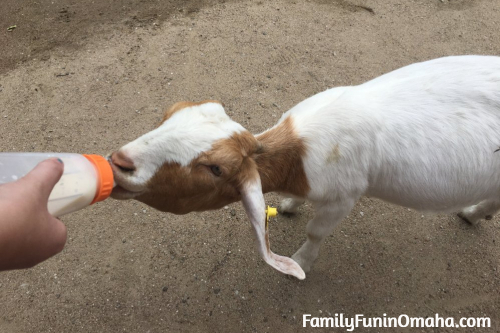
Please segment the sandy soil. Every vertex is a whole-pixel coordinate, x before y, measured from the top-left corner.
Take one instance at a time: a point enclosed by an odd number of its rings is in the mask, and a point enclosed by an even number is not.
[[[306,97],[333,86],[357,84],[404,65],[441,56],[461,54],[500,54],[500,1],[446,0],[186,1],[128,0],[124,1],[4,0],[0,4],[0,151],[50,151],[106,154],[154,127],[166,107],[179,100],[219,99],[225,103],[228,114],[255,133],[270,127],[282,113]],[[0,273],[0,332],[268,332],[323,331],[301,328],[303,313],[327,316],[338,314],[374,316],[406,314],[412,316],[491,317],[493,328],[473,332],[500,332],[500,218],[495,218],[472,228],[453,215],[428,215],[363,197],[350,215],[324,243],[320,257],[305,281],[299,281],[279,274],[261,260],[255,250],[249,224],[239,203],[217,211],[179,216],[161,213],[139,203],[108,200],[82,211],[63,217],[70,235],[64,252],[30,270]],[[306,204],[294,218],[279,216],[271,225],[271,242],[274,252],[291,256],[305,239],[304,228],[313,211]],[[359,329],[358,332],[467,332],[467,329]],[[267,202],[276,205],[279,197],[268,194]],[[18,27],[9,33],[6,29],[14,23]]]

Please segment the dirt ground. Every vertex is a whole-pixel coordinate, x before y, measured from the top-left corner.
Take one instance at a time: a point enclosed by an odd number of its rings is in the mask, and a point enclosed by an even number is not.
[[[181,100],[217,99],[223,101],[230,116],[256,134],[273,125],[283,112],[307,97],[333,86],[357,84],[404,65],[446,55],[471,54],[500,55],[500,1],[470,0],[181,1],[133,0],[118,1],[64,0],[4,0],[0,2],[0,151],[46,151],[106,154],[156,126],[167,106]],[[53,332],[345,332],[345,329],[302,329],[302,315],[332,316],[336,314],[374,316],[400,316],[491,317],[493,327],[473,332],[500,332],[500,218],[471,227],[452,215],[428,215],[365,197],[327,240],[312,271],[303,282],[280,274],[264,263],[257,254],[247,219],[239,202],[218,211],[177,216],[158,212],[136,201],[120,202],[111,199],[62,218],[68,228],[68,241],[64,252],[30,270],[0,273],[0,333]],[[305,225],[313,212],[308,204],[295,217],[280,216],[271,223],[271,242],[274,252],[290,257],[305,239]],[[441,328],[403,329],[357,328],[355,332],[468,332],[472,329]],[[277,205],[279,196],[267,195],[267,203]]]

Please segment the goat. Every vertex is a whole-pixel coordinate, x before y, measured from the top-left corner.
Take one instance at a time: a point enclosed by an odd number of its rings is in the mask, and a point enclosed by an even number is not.
[[[118,199],[136,199],[162,211],[178,214],[220,208],[230,203],[241,200],[256,234],[259,252],[266,262],[281,272],[303,279],[318,255],[321,242],[350,211],[361,196],[366,195],[418,210],[437,212],[450,212],[462,209],[460,216],[472,224],[483,218],[489,218],[500,209],[500,153],[494,153],[500,143],[500,57],[486,56],[454,56],[409,65],[357,86],[339,87],[324,91],[303,101],[284,114],[276,125],[256,137],[227,116],[222,105],[215,101],[177,103],[167,111],[160,126],[114,152],[109,158],[118,184],[111,195]],[[307,240],[291,259],[271,253],[265,220],[263,192],[279,192],[285,195],[279,211],[293,213],[306,199],[314,204],[315,216],[306,226]]]

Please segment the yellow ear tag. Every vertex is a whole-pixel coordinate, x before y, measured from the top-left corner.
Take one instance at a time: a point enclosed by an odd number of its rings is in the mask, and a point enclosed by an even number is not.
[[[269,220],[270,217],[274,217],[277,216],[277,209],[269,206],[268,205],[266,211],[265,209],[266,215],[266,223],[265,228],[266,226],[266,231],[268,230],[268,226]]]

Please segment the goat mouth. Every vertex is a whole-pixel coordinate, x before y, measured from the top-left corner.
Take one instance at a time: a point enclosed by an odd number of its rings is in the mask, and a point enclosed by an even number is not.
[[[128,190],[121,186],[117,184],[116,185],[113,189],[111,195],[111,197],[115,199],[122,200],[132,199],[143,193],[143,191],[136,192]]]

